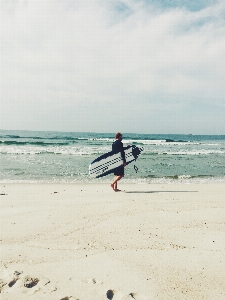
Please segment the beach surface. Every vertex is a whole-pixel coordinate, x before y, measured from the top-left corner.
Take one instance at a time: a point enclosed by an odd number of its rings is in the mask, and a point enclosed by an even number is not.
[[[0,299],[5,300],[15,299],[82,300],[101,300],[105,299],[122,300],[194,299],[225,300],[225,184],[124,184],[120,182],[121,192],[114,192],[108,184],[0,184],[0,193],[1,212],[0,219]]]

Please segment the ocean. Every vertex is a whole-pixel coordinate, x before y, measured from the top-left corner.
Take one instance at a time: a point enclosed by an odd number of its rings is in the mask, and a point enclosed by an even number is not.
[[[114,133],[70,132],[18,131],[0,130],[0,183],[22,182],[43,183],[60,183],[100,182],[107,183],[112,181],[113,174],[98,179],[94,179],[89,176],[88,171],[89,164],[96,158],[102,154],[111,151],[111,145],[114,140]],[[225,135],[196,135],[150,134],[123,133],[123,140],[124,146],[131,144],[144,147],[144,151],[136,161],[125,168],[125,177],[122,181],[128,183],[192,183],[225,182]],[[138,173],[135,172],[134,165],[138,168]]]

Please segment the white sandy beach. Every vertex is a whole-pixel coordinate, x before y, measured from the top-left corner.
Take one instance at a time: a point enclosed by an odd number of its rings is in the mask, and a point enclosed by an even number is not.
[[[182,184],[156,185],[144,184],[136,185],[120,183],[121,192],[114,193],[108,184],[0,184],[1,213],[0,234],[1,263],[0,268],[0,296],[1,300],[52,299],[101,300],[106,299],[121,300],[194,299],[225,300],[225,184]]]

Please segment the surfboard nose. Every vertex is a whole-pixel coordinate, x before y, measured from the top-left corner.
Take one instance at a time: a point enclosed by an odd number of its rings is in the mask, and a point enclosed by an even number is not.
[[[142,146],[141,148],[134,146],[132,146],[132,153],[135,159],[137,158],[144,149]]]

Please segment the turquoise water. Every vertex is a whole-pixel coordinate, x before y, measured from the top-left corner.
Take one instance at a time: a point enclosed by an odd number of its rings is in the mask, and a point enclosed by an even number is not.
[[[88,166],[98,156],[111,150],[111,145],[114,139],[114,133],[91,133],[15,131],[0,130],[0,182],[102,182],[110,182],[113,175],[109,175],[100,179],[91,179],[88,173]],[[217,135],[195,135],[139,134],[123,133],[123,141],[124,145],[131,144],[143,146],[145,150],[135,163],[130,165],[126,167],[123,182],[153,183],[208,182],[225,182],[225,135],[215,136]],[[139,168],[137,174],[134,169],[134,164]]]

